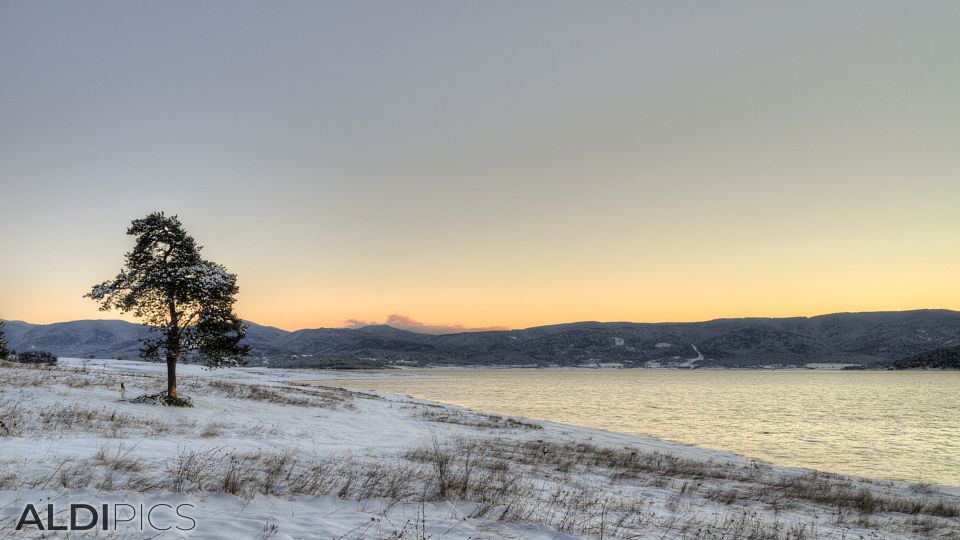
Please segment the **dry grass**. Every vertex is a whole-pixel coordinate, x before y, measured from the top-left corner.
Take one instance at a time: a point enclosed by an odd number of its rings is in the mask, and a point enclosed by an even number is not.
[[[119,373],[107,371],[91,371],[86,368],[55,364],[51,365],[43,364],[24,364],[6,361],[0,361],[0,380],[5,386],[16,387],[40,386],[47,387],[53,385],[62,384],[71,388],[98,387],[119,390],[119,385],[122,380],[129,384],[130,380],[157,381],[162,380],[158,374],[129,372]]]
[[[432,472],[427,478],[425,494],[428,500],[439,499],[475,503],[474,516],[502,521],[539,523],[567,533],[592,537],[646,538],[655,531],[656,537],[670,537],[676,534],[685,538],[812,539],[811,527],[792,527],[775,520],[764,519],[754,512],[742,511],[723,512],[723,518],[704,519],[692,511],[691,495],[679,496],[667,501],[663,513],[655,510],[653,501],[616,490],[607,482],[588,482],[589,475],[573,477],[555,468],[546,467],[533,456],[563,453],[552,449],[531,453],[531,445],[487,440],[460,440],[454,448],[444,448],[438,442],[407,454],[408,459],[429,465]],[[602,452],[592,456],[588,450],[583,456],[585,462],[596,463],[618,457]],[[578,459],[574,456],[553,456],[546,463],[560,464],[564,467]],[[655,457],[650,462],[664,461]]]
[[[93,457],[94,462],[113,471],[132,472],[139,472],[145,469],[145,464],[132,455],[137,446],[126,446],[122,443],[112,448],[106,445],[101,446]]]
[[[343,498],[362,500],[375,497],[398,501],[406,500],[415,494],[413,486],[419,476],[411,465],[400,463],[384,463],[360,461],[349,456],[303,459],[297,453],[290,451],[261,451],[239,452],[216,449],[197,451],[181,449],[177,457],[167,466],[168,484],[173,491],[180,492],[198,491],[221,492],[247,497],[259,494],[279,496],[304,495],[333,495]]]
[[[286,387],[257,385],[218,380],[211,380],[208,385],[231,399],[242,399],[305,407],[329,407],[343,404],[351,399],[351,395],[345,392],[317,390],[309,390],[302,387],[284,386]]]
[[[765,538],[799,540],[822,535],[812,523],[793,522],[796,515],[815,516],[841,525],[883,533],[947,537],[960,535],[960,507],[928,486],[896,492],[890,487],[841,476],[814,472],[796,473],[777,471],[763,464],[692,460],[666,454],[586,444],[485,438],[432,443],[399,456],[376,459],[334,455],[303,455],[287,450],[233,451],[225,449],[197,450],[184,446],[166,463],[145,463],[136,458],[136,446],[104,444],[91,458],[50,463],[45,473],[29,479],[17,474],[16,464],[0,463],[0,489],[63,487],[137,491],[220,492],[240,496],[333,496],[354,500],[378,499],[393,504],[422,504],[448,501],[465,509],[469,517],[545,525],[570,534],[597,537]],[[33,408],[10,396],[0,401],[0,436],[28,437],[81,431],[116,438],[138,434],[151,437],[190,431],[196,438],[215,439],[228,427],[212,421],[199,428],[192,419],[166,420],[134,414],[144,408],[129,406],[131,412],[61,404]],[[281,387],[199,380],[188,383],[194,388],[219,393],[231,398],[300,407],[351,406],[352,392],[323,387]],[[0,371],[0,382],[16,386],[118,386],[121,377],[54,366],[33,366]],[[482,428],[536,430],[541,426],[504,417],[418,404],[414,408],[423,420]],[[282,434],[278,426],[255,424],[240,427],[240,435],[275,438]],[[410,522],[396,528],[397,537],[408,537],[423,529]],[[788,510],[797,511],[782,520],[770,518]]]
[[[182,418],[172,421],[140,416],[107,408],[92,408],[79,405],[54,405],[32,408],[18,400],[6,399],[0,403],[0,436],[22,437],[49,436],[56,434],[84,432],[115,439],[128,437],[134,434],[155,437],[191,429],[195,424],[194,419]]]
[[[872,491],[862,486],[857,486],[852,479],[818,471],[812,471],[806,474],[784,477],[776,481],[762,483],[766,489],[750,494],[758,500],[768,500],[773,496],[778,496],[804,500],[839,509],[852,509],[864,515],[880,513],[894,513],[912,515],[923,515],[950,518],[960,517],[960,506],[929,495],[915,497],[888,495]]]
[[[222,424],[214,422],[210,422],[204,427],[200,433],[201,438],[214,438],[219,437],[222,433],[222,431],[225,426]]]
[[[565,472],[600,469],[613,480],[650,478],[703,480],[722,480],[727,487],[709,492],[706,498],[727,505],[740,501],[755,501],[781,505],[786,501],[815,503],[830,508],[851,509],[865,515],[890,512],[912,515],[922,514],[946,518],[960,517],[960,506],[935,497],[919,495],[915,497],[882,493],[868,483],[849,477],[816,471],[801,473],[774,472],[771,467],[754,462],[746,466],[726,462],[698,461],[655,452],[640,452],[633,449],[615,449],[582,444],[560,444],[536,441],[514,446],[504,445],[511,452],[510,459],[539,467],[546,466]]]
[[[781,504],[818,504],[827,516],[846,508],[848,514],[838,514],[837,521],[865,529],[945,536],[960,532],[949,503],[929,497],[921,504],[906,505],[906,501],[871,491],[869,499],[861,491],[841,492],[837,487],[838,478],[799,474],[779,484],[770,483],[763,471],[743,471],[738,477],[754,479],[751,484],[737,479],[734,465],[691,462],[661,455],[589,446],[483,439],[462,439],[446,445],[436,441],[395,458],[363,459],[347,455],[304,455],[288,450],[235,451],[222,448],[197,450],[181,447],[175,457],[159,467],[137,462],[133,445],[103,446],[87,461],[62,460],[50,473],[33,479],[15,479],[0,471],[0,486],[86,488],[104,491],[122,489],[227,493],[246,498],[257,496],[330,496],[359,501],[378,499],[393,504],[420,504],[447,501],[466,509],[469,517],[546,525],[564,533],[600,538],[646,538],[655,531],[657,537],[801,540],[820,537],[820,532],[814,524],[774,519],[756,509],[775,492]],[[640,490],[622,488],[649,474],[659,479],[666,470],[686,479],[671,478],[656,497],[644,496]],[[899,519],[885,513],[882,523],[869,516],[883,512],[905,512],[913,514]],[[409,536],[415,530],[410,524],[397,528]],[[813,500],[812,491],[825,492]]]
[[[61,365],[23,364],[0,360],[0,387],[48,387],[63,385],[72,388],[99,387],[119,391],[121,382],[125,382],[129,388],[131,380],[142,380],[144,388],[163,388],[164,375],[158,373],[114,372]],[[268,402],[286,405],[327,407],[348,404],[358,393],[341,388],[297,385],[281,386],[269,386],[182,375],[178,377],[178,385],[182,391],[197,391],[203,394],[211,389],[229,398]],[[381,399],[376,396],[363,394],[364,398]],[[128,395],[133,395],[135,390],[128,388]]]
[[[914,517],[889,519],[914,532],[927,530],[959,532],[956,521],[958,506],[940,496],[912,497],[882,492],[877,487],[861,485],[846,477],[816,473],[785,475],[760,464],[740,465],[732,463],[689,460],[668,455],[579,444],[560,444],[538,441],[523,443],[486,440],[460,442],[453,451],[435,444],[406,455],[411,460],[430,464],[434,473],[429,487],[437,498],[454,499],[479,503],[477,515],[512,521],[529,521],[548,512],[547,524],[575,534],[599,535],[601,528],[617,536],[656,523],[657,528],[675,529],[692,537],[717,538],[817,538],[816,529],[810,524],[789,524],[762,518],[752,509],[758,504],[769,504],[776,514],[786,507],[818,507],[817,512],[856,512],[858,526],[869,528],[876,526],[868,517],[875,514],[900,514]],[[645,506],[646,502],[617,494],[616,482],[639,482],[667,491],[664,513],[678,517],[673,521],[658,521]],[[693,512],[712,503],[731,508],[715,512],[724,518],[705,522]],[[594,490],[581,479],[593,476],[606,477],[605,489]],[[561,474],[551,496],[543,497],[544,478],[555,478],[555,473]],[[529,513],[531,503],[538,511]]]
[[[421,407],[417,416],[428,421],[455,424],[481,428],[539,430],[543,427],[536,423],[516,418],[491,414],[477,413],[470,411],[441,407],[435,408]]]

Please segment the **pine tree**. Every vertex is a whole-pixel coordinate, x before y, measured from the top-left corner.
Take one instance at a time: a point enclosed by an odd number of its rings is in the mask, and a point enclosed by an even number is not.
[[[186,404],[190,402],[177,398],[176,365],[178,361],[199,358],[211,367],[244,365],[249,347],[239,344],[246,332],[246,327],[232,309],[238,290],[236,275],[229,273],[223,266],[203,259],[200,254],[201,247],[187,234],[177,216],[166,216],[161,212],[156,212],[134,221],[126,233],[136,238],[135,247],[125,255],[125,265],[115,279],[94,286],[86,296],[98,302],[102,311],[116,309],[124,313],[131,312],[160,336],[144,341],[140,354],[146,359],[165,360],[167,367],[167,392],[160,398],[168,404]]]
[[[4,332],[5,321],[0,321],[0,360],[6,360],[9,356],[9,351],[7,343]]]

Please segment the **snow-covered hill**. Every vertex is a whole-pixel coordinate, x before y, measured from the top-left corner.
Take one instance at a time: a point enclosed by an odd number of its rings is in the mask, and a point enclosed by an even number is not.
[[[709,366],[802,365],[808,363],[861,364],[870,367],[885,367],[900,359],[937,348],[960,345],[960,312],[939,309],[898,312],[853,313],[781,319],[723,319],[699,323],[607,323],[587,322],[505,331],[466,332],[442,335],[419,334],[382,325],[354,329],[342,328],[301,330],[292,332],[248,322],[247,344],[252,347],[252,364],[294,367],[367,367],[395,363],[413,364],[578,366],[583,365],[616,364],[628,367],[655,366],[702,367]],[[148,335],[145,327],[121,321],[96,320],[40,325],[10,320],[6,326],[11,349],[19,350],[42,349],[62,356],[137,359],[140,339]]]

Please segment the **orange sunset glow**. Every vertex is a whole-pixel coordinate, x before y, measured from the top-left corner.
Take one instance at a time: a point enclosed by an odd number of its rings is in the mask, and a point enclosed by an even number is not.
[[[382,322],[396,314],[433,327],[512,328],[575,321],[695,321],[721,317],[814,315],[828,312],[960,307],[956,268],[960,262],[960,178],[957,37],[948,17],[936,17],[915,6],[887,6],[846,26],[812,8],[774,16],[770,6],[755,6],[749,17],[712,7],[694,18],[682,6],[596,11],[575,4],[553,14],[552,25],[528,24],[543,15],[533,6],[519,6],[507,16],[463,17],[454,6],[437,5],[424,20],[398,6],[382,6],[396,24],[383,28],[346,5],[325,17],[240,17],[211,42],[201,6],[195,23],[170,36],[132,6],[116,10],[115,24],[99,29],[93,11],[46,19],[51,41],[15,21],[42,16],[21,3],[0,17],[0,66],[8,76],[0,92],[4,125],[0,149],[5,258],[22,264],[0,264],[0,318],[42,323],[109,316],[81,297],[94,282],[117,271],[130,241],[123,233],[130,220],[156,210],[178,215],[210,256],[239,276],[238,313],[245,319],[286,329],[345,326],[352,320]],[[132,28],[143,38],[136,52],[114,45]],[[235,54],[250,33],[271,46]],[[885,30],[897,20],[902,32]]]
[[[706,539],[818,540],[960,538],[960,1],[564,0],[485,1],[409,0],[60,1],[0,0],[0,486],[0,531],[25,538],[127,538],[411,540]]]

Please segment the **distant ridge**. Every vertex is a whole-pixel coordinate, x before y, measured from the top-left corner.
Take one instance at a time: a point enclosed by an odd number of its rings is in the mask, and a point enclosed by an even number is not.
[[[571,366],[621,365],[625,367],[664,366],[685,367],[783,365],[802,365],[806,363],[843,363],[877,367],[892,366],[895,361],[936,349],[960,346],[960,312],[933,309],[892,312],[839,313],[809,317],[769,318],[729,318],[687,323],[577,322],[513,330],[476,331],[442,335],[422,334],[383,325],[354,328],[324,328],[287,331],[250,322],[246,343],[251,346],[254,364],[299,367],[373,367],[391,364],[418,365],[500,365]],[[40,325],[8,320],[5,331],[12,350],[44,349],[60,356],[111,358],[138,358],[139,341],[149,333],[143,326],[119,320],[87,320]]]

